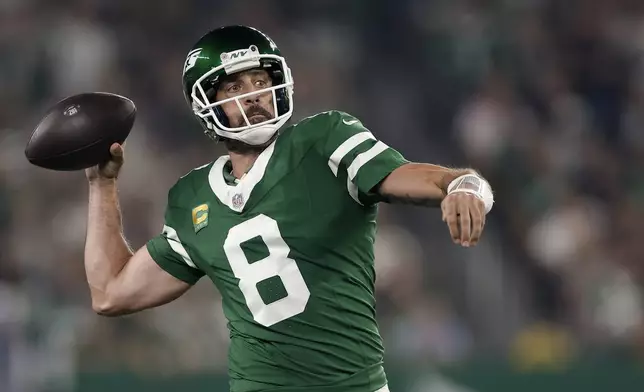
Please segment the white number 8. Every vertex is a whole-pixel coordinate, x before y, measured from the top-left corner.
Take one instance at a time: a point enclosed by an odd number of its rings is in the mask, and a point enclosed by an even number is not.
[[[234,274],[239,280],[239,287],[256,322],[267,327],[287,319],[303,312],[311,295],[295,260],[288,258],[290,249],[281,236],[277,223],[274,219],[264,215],[259,215],[231,228],[224,243],[224,250]],[[258,283],[274,276],[279,276],[287,293],[285,297],[269,304],[264,303],[257,288]],[[259,235],[268,248],[269,255],[265,258],[250,264],[241,247],[242,243],[258,236]]]

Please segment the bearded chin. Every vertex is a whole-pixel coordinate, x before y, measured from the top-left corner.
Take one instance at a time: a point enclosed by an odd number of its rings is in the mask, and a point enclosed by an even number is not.
[[[267,121],[275,117],[272,114],[268,113],[256,113],[254,115],[250,116],[249,116],[248,120],[250,125],[253,125]],[[239,116],[239,125],[237,126],[242,127],[248,125],[245,120],[243,116]]]
[[[249,120],[249,121],[251,125],[257,124],[268,120],[268,118],[266,116],[262,115],[258,115],[253,117]]]

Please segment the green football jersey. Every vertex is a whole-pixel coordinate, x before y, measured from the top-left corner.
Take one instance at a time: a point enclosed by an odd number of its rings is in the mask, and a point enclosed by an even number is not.
[[[154,260],[168,273],[192,285],[206,274],[220,291],[230,332],[229,365],[230,389],[235,392],[274,391],[349,391],[374,392],[386,384],[383,362],[383,346],[376,321],[374,255],[378,195],[370,191],[392,171],[407,162],[399,153],[378,140],[354,117],[342,112],[332,111],[312,116],[284,129],[272,144],[261,153],[252,167],[241,180],[232,177],[229,157],[225,156],[182,177],[170,191],[163,233],[148,242],[147,247]]]

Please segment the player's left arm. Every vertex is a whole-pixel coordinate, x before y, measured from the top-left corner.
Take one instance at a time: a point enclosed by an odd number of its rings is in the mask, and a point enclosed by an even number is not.
[[[330,129],[318,144],[318,150],[327,161],[328,166],[331,171],[347,189],[349,194],[357,203],[365,206],[380,202],[397,203],[441,207],[443,214],[443,220],[447,223],[454,242],[467,246],[476,244],[480,238],[485,222],[485,214],[491,209],[493,202],[492,191],[487,181],[472,169],[453,169],[425,163],[414,163],[407,160],[398,152],[377,139],[358,119],[344,112],[333,111],[324,116],[318,116],[317,121],[328,121],[328,125],[319,127]]]
[[[453,241],[466,247],[476,245],[480,238],[485,224],[485,217],[492,207],[494,201],[491,188],[487,181],[475,171],[471,169],[453,169],[431,164],[421,163],[407,163],[394,170],[372,190],[379,194],[385,202],[435,207],[440,206],[442,210],[442,220],[447,223]]]

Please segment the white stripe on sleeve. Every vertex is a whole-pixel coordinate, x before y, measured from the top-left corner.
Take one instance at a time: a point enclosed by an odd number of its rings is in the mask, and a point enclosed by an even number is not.
[[[196,269],[197,267],[191,259],[181,242],[176,231],[172,228],[164,224],[163,232],[167,238],[168,242],[170,246],[183,260],[187,265],[191,267]]]
[[[338,166],[344,157],[352,150],[360,144],[367,140],[371,139],[375,140],[375,138],[370,132],[366,131],[354,135],[343,142],[331,155],[328,162],[328,165],[335,176],[337,177]]]
[[[351,196],[354,200],[360,204],[362,204],[359,200],[357,186],[352,182],[361,167],[381,153],[389,148],[385,143],[378,141],[373,147],[366,151],[358,155],[351,164],[348,169],[347,185],[348,191]]]

